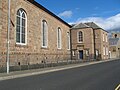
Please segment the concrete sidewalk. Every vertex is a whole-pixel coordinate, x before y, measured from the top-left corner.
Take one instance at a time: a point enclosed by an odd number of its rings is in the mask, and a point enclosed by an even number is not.
[[[3,80],[5,80],[17,78],[30,76],[35,75],[43,74],[57,71],[69,69],[74,68],[85,66],[89,65],[96,64],[104,62],[110,62],[108,61],[118,60],[116,59],[110,59],[110,60],[96,61],[90,62],[86,62],[77,64],[73,64],[62,66],[53,67],[47,68],[38,69],[30,70],[21,71],[11,72],[8,74],[4,73],[0,73],[0,81]]]

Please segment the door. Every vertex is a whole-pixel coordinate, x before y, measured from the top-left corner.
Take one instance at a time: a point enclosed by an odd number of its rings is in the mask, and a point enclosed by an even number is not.
[[[83,59],[83,50],[80,50],[79,53],[79,59]]]

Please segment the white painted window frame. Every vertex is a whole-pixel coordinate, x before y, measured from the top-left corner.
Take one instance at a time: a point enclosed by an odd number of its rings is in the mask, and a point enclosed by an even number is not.
[[[72,54],[72,56],[75,56],[75,51],[73,49]]]
[[[47,48],[48,46],[48,25],[46,20],[42,20],[41,23],[41,44],[42,48]],[[43,28],[44,28],[45,32],[44,30],[45,35],[43,35]],[[45,22],[45,26],[43,27],[43,25]],[[46,41],[43,41],[43,37],[44,39]],[[45,42],[45,46],[44,44]]]
[[[106,33],[106,42],[108,42],[108,37]]]
[[[103,55],[107,55],[105,54],[106,52],[105,46],[104,45],[103,50]]]
[[[19,45],[27,45],[27,16],[25,11],[24,10],[24,9],[19,9],[18,8],[17,13],[18,11],[20,12],[20,16],[16,15],[18,17],[20,17],[20,27],[21,25],[20,29],[20,35],[21,33],[22,31],[21,26],[22,28],[21,24],[22,26],[22,21],[21,21],[23,17],[22,18],[22,13],[26,14],[25,15],[25,19],[24,17],[25,21],[25,43],[22,43],[22,42],[21,38],[22,40],[21,34],[20,37],[20,42],[17,42],[16,40],[16,44]],[[16,30],[17,28],[17,17],[16,19]],[[22,12],[21,12],[18,10],[23,10]],[[17,34],[17,31],[16,32]],[[17,36],[16,35],[16,37],[17,37]]]
[[[57,47],[58,49],[62,49],[62,32],[60,27],[58,27],[57,32]]]
[[[107,46],[106,49],[106,55],[109,55],[109,51]]]
[[[77,42],[79,43],[83,43],[84,39],[83,41],[83,32],[82,31],[78,31],[77,34]],[[79,32],[82,32],[82,41],[80,41],[79,36]]]
[[[103,32],[103,41],[105,41],[105,34]]]
[[[70,50],[70,32],[67,32],[67,50]]]

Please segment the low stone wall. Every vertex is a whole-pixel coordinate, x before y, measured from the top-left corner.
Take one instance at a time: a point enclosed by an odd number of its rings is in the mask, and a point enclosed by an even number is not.
[[[41,68],[53,67],[67,65],[72,64],[76,64],[86,62],[95,61],[93,60],[66,60],[68,61],[64,60],[66,61],[62,61],[54,62],[56,61],[49,63],[43,63],[39,64],[25,65],[11,66],[10,67],[10,72],[17,71],[27,70],[36,69],[41,69],[39,68],[43,69]],[[6,67],[1,67],[0,69],[0,73],[5,73],[6,71]]]
[[[14,54],[10,54],[10,66],[26,65],[30,65],[37,64],[45,63],[58,62],[62,60],[67,60],[65,61],[70,60],[70,54],[47,54],[33,53],[32,54],[28,53],[18,54],[20,53],[12,53]],[[6,65],[6,53],[2,53],[1,55],[0,53],[0,67],[5,67]]]

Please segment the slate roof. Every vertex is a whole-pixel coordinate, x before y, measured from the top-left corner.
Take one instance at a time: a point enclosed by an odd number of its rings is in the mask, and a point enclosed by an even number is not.
[[[102,28],[98,26],[98,25],[93,22],[87,22],[89,23],[84,23],[87,25],[93,28],[94,29],[102,29]]]
[[[78,29],[85,28],[89,28],[91,27],[83,23],[80,23],[75,25],[71,28],[74,29]]]
[[[106,32],[109,32],[103,29],[93,22],[88,22],[86,23],[80,23],[73,26],[72,27],[71,29],[78,29],[87,28],[91,28],[95,30],[100,29],[101,29]]]
[[[118,44],[119,38],[109,38],[109,45],[117,45]]]

